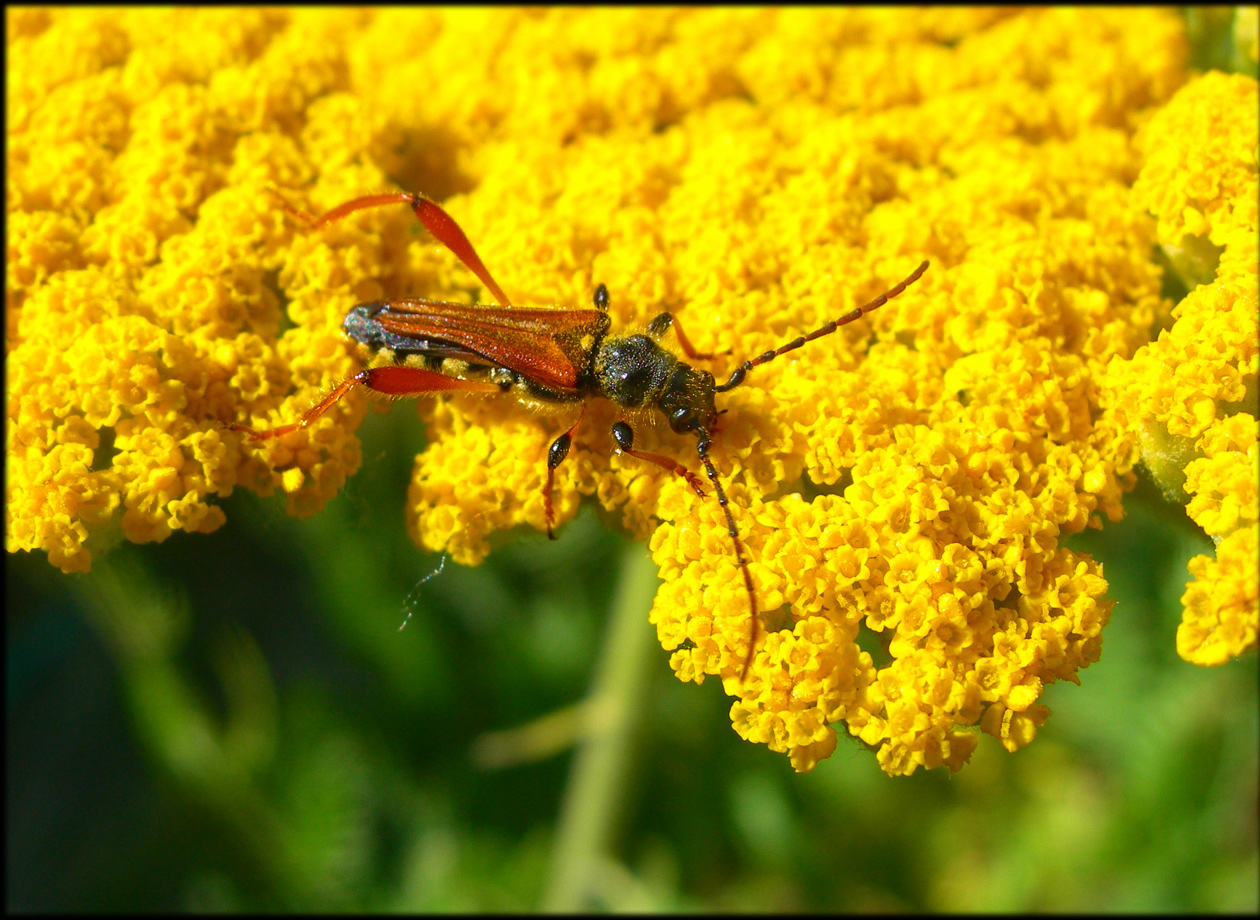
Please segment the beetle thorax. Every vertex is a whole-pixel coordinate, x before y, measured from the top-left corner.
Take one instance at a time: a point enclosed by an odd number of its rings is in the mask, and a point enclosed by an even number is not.
[[[678,361],[676,357],[663,349],[646,334],[610,337],[602,343],[594,361],[594,381],[601,395],[620,406],[627,408],[651,406],[656,403]]]
[[[680,433],[708,430],[717,416],[714,406],[714,378],[709,372],[697,370],[662,348],[649,335],[638,334],[607,339],[595,357],[593,376],[600,394],[620,406],[627,408],[656,407],[665,414],[673,430]]]

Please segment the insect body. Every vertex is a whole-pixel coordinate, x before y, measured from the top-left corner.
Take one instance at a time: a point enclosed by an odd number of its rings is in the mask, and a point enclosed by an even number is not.
[[[643,334],[611,335],[607,288],[598,285],[591,310],[513,308],[455,221],[437,204],[421,195],[398,193],[356,198],[315,219],[283,203],[284,209],[314,231],[359,210],[401,203],[409,204],[422,224],[475,274],[499,302],[497,308],[415,298],[354,306],[343,322],[343,329],[352,340],[392,356],[393,364],[365,369],[343,382],[291,424],[260,431],[237,424],[228,426],[256,440],[274,438],[308,426],[357,385],[393,397],[450,391],[492,393],[511,392],[521,400],[537,404],[581,403],[597,395],[627,410],[658,409],[675,433],[697,437],[696,449],[726,521],[750,604],[750,633],[741,679],[746,676],[754,656],[758,629],[756,591],[728,500],[709,452],[718,412],[714,395],[739,387],[752,369],[834,331],[900,294],[923,274],[929,263],[923,262],[908,278],[872,301],[779,348],[744,361],[721,386],[709,371],[697,369],[660,345],[671,327],[686,358],[695,361],[714,357],[694,350],[674,315],[664,312],[651,321]],[[612,437],[622,452],[682,476],[699,496],[705,496],[702,480],[670,457],[634,449],[633,429],[623,419],[612,426]],[[567,456],[578,421],[553,441],[548,452],[544,502],[549,536],[554,522],[551,498],[554,473]]]

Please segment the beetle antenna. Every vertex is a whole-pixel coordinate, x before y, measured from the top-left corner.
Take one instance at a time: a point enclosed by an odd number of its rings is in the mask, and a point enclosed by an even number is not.
[[[736,388],[744,382],[747,372],[753,368],[764,364],[786,353],[801,347],[808,342],[835,332],[838,328],[856,320],[865,314],[874,310],[900,294],[911,284],[918,280],[929,266],[929,261],[924,261],[910,276],[893,288],[866,304],[806,335],[800,336],[778,349],[766,352],[745,362],[735,369],[727,383],[715,387],[715,392],[724,392]]]
[[[759,615],[755,589],[747,561],[744,556],[743,550],[736,525],[729,507],[729,501],[722,487],[716,470],[708,454],[710,443],[707,434],[701,434],[697,447],[698,453],[713,486],[719,504],[725,516],[730,536],[733,541],[737,563],[742,574],[750,604],[750,631],[748,641],[748,648],[740,677],[741,682],[745,681],[754,657],[756,640],[758,636]]]

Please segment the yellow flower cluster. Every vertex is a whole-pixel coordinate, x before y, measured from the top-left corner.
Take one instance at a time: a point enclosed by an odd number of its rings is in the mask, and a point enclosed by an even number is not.
[[[1256,647],[1260,608],[1257,572],[1260,568],[1260,502],[1258,498],[1260,411],[1260,328],[1257,317],[1260,285],[1257,154],[1260,141],[1260,92],[1254,78],[1210,73],[1184,87],[1141,133],[1146,162],[1134,187],[1135,204],[1158,218],[1158,239],[1171,261],[1191,283],[1200,282],[1173,311],[1174,324],[1129,360],[1115,359],[1107,377],[1117,418],[1141,437],[1144,460],[1172,498],[1188,499],[1187,512],[1217,543],[1216,557],[1196,556],[1188,565],[1194,578],[1183,597],[1184,617],[1177,639],[1178,651],[1188,662],[1215,666]]]
[[[715,374],[847,312],[932,260],[922,280],[869,317],[750,373],[748,383],[722,396],[713,452],[751,563],[763,619],[752,673],[740,682],[749,631],[748,600],[721,509],[666,471],[611,451],[612,406],[590,403],[554,489],[558,523],[590,495],[650,542],[664,582],[650,615],[680,679],[724,678],[736,731],[809,769],[834,749],[836,722],[874,749],[888,773],[965,763],[983,729],[1014,751],[1045,721],[1042,687],[1096,661],[1110,607],[1100,565],[1061,546],[1063,536],[1117,517],[1137,450],[1128,428],[1100,408],[1102,373],[1145,343],[1159,303],[1151,221],[1128,198],[1138,167],[1132,133],[1185,79],[1181,21],[1161,10],[745,10],[9,11],[8,548],[45,550],[63,570],[86,570],[92,545],[116,523],[132,541],[221,525],[213,500],[237,486],[286,492],[292,512],[312,513],[357,469],[365,399],[355,393],[313,425],[258,447],[221,428],[233,420],[263,428],[289,421],[365,359],[338,331],[354,303],[407,296],[485,300],[473,275],[427,241],[412,246],[406,208],[359,215],[308,235],[274,205],[269,184],[312,213],[388,187],[423,191],[447,204],[514,303],[586,306],[597,281],[609,285],[616,329],[632,328],[669,309],[700,351],[731,354],[710,363]],[[419,457],[407,502],[414,539],[470,564],[485,557],[492,532],[523,524],[542,528],[546,445],[578,415],[543,418],[506,400],[458,396],[419,401],[430,445]],[[694,448],[647,413],[634,417],[637,448],[686,459]]]
[[[244,460],[237,438],[221,431],[242,401],[292,413],[332,374],[349,372],[353,363],[336,333],[336,317],[277,342],[280,315],[273,274],[301,276],[300,253],[289,249],[281,216],[262,194],[265,183],[294,184],[312,173],[294,135],[312,106],[328,104],[345,85],[344,52],[330,46],[338,23],[312,16],[289,28],[286,15],[259,11],[8,10],[7,429],[6,543],[10,550],[45,548],[52,563],[69,572],[89,569],[92,547],[107,545],[116,530],[132,541],[164,540],[174,530],[211,532],[225,521],[214,501],[241,482],[266,491],[274,476],[260,460]],[[322,431],[325,457],[302,464],[307,486],[293,504],[306,510],[335,493],[359,459],[355,439]],[[330,268],[304,281],[323,309]],[[343,267],[347,290],[374,267],[357,262]],[[311,307],[298,290],[289,311],[297,323]],[[326,117],[354,132],[360,125],[331,109]],[[280,409],[295,379],[307,387]],[[376,143],[379,134],[363,129],[355,145]],[[292,461],[282,446],[272,455],[277,465]],[[383,174],[370,169],[363,181],[383,184]]]

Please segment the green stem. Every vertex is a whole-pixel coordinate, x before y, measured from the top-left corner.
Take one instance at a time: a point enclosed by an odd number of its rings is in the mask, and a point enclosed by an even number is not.
[[[624,800],[633,744],[642,716],[652,650],[655,646],[647,614],[658,586],[657,571],[641,544],[632,544],[625,555],[607,642],[593,682],[585,730],[574,758],[572,771],[559,816],[550,879],[541,909],[551,912],[576,912],[588,909],[594,877],[609,848],[620,805]]]

